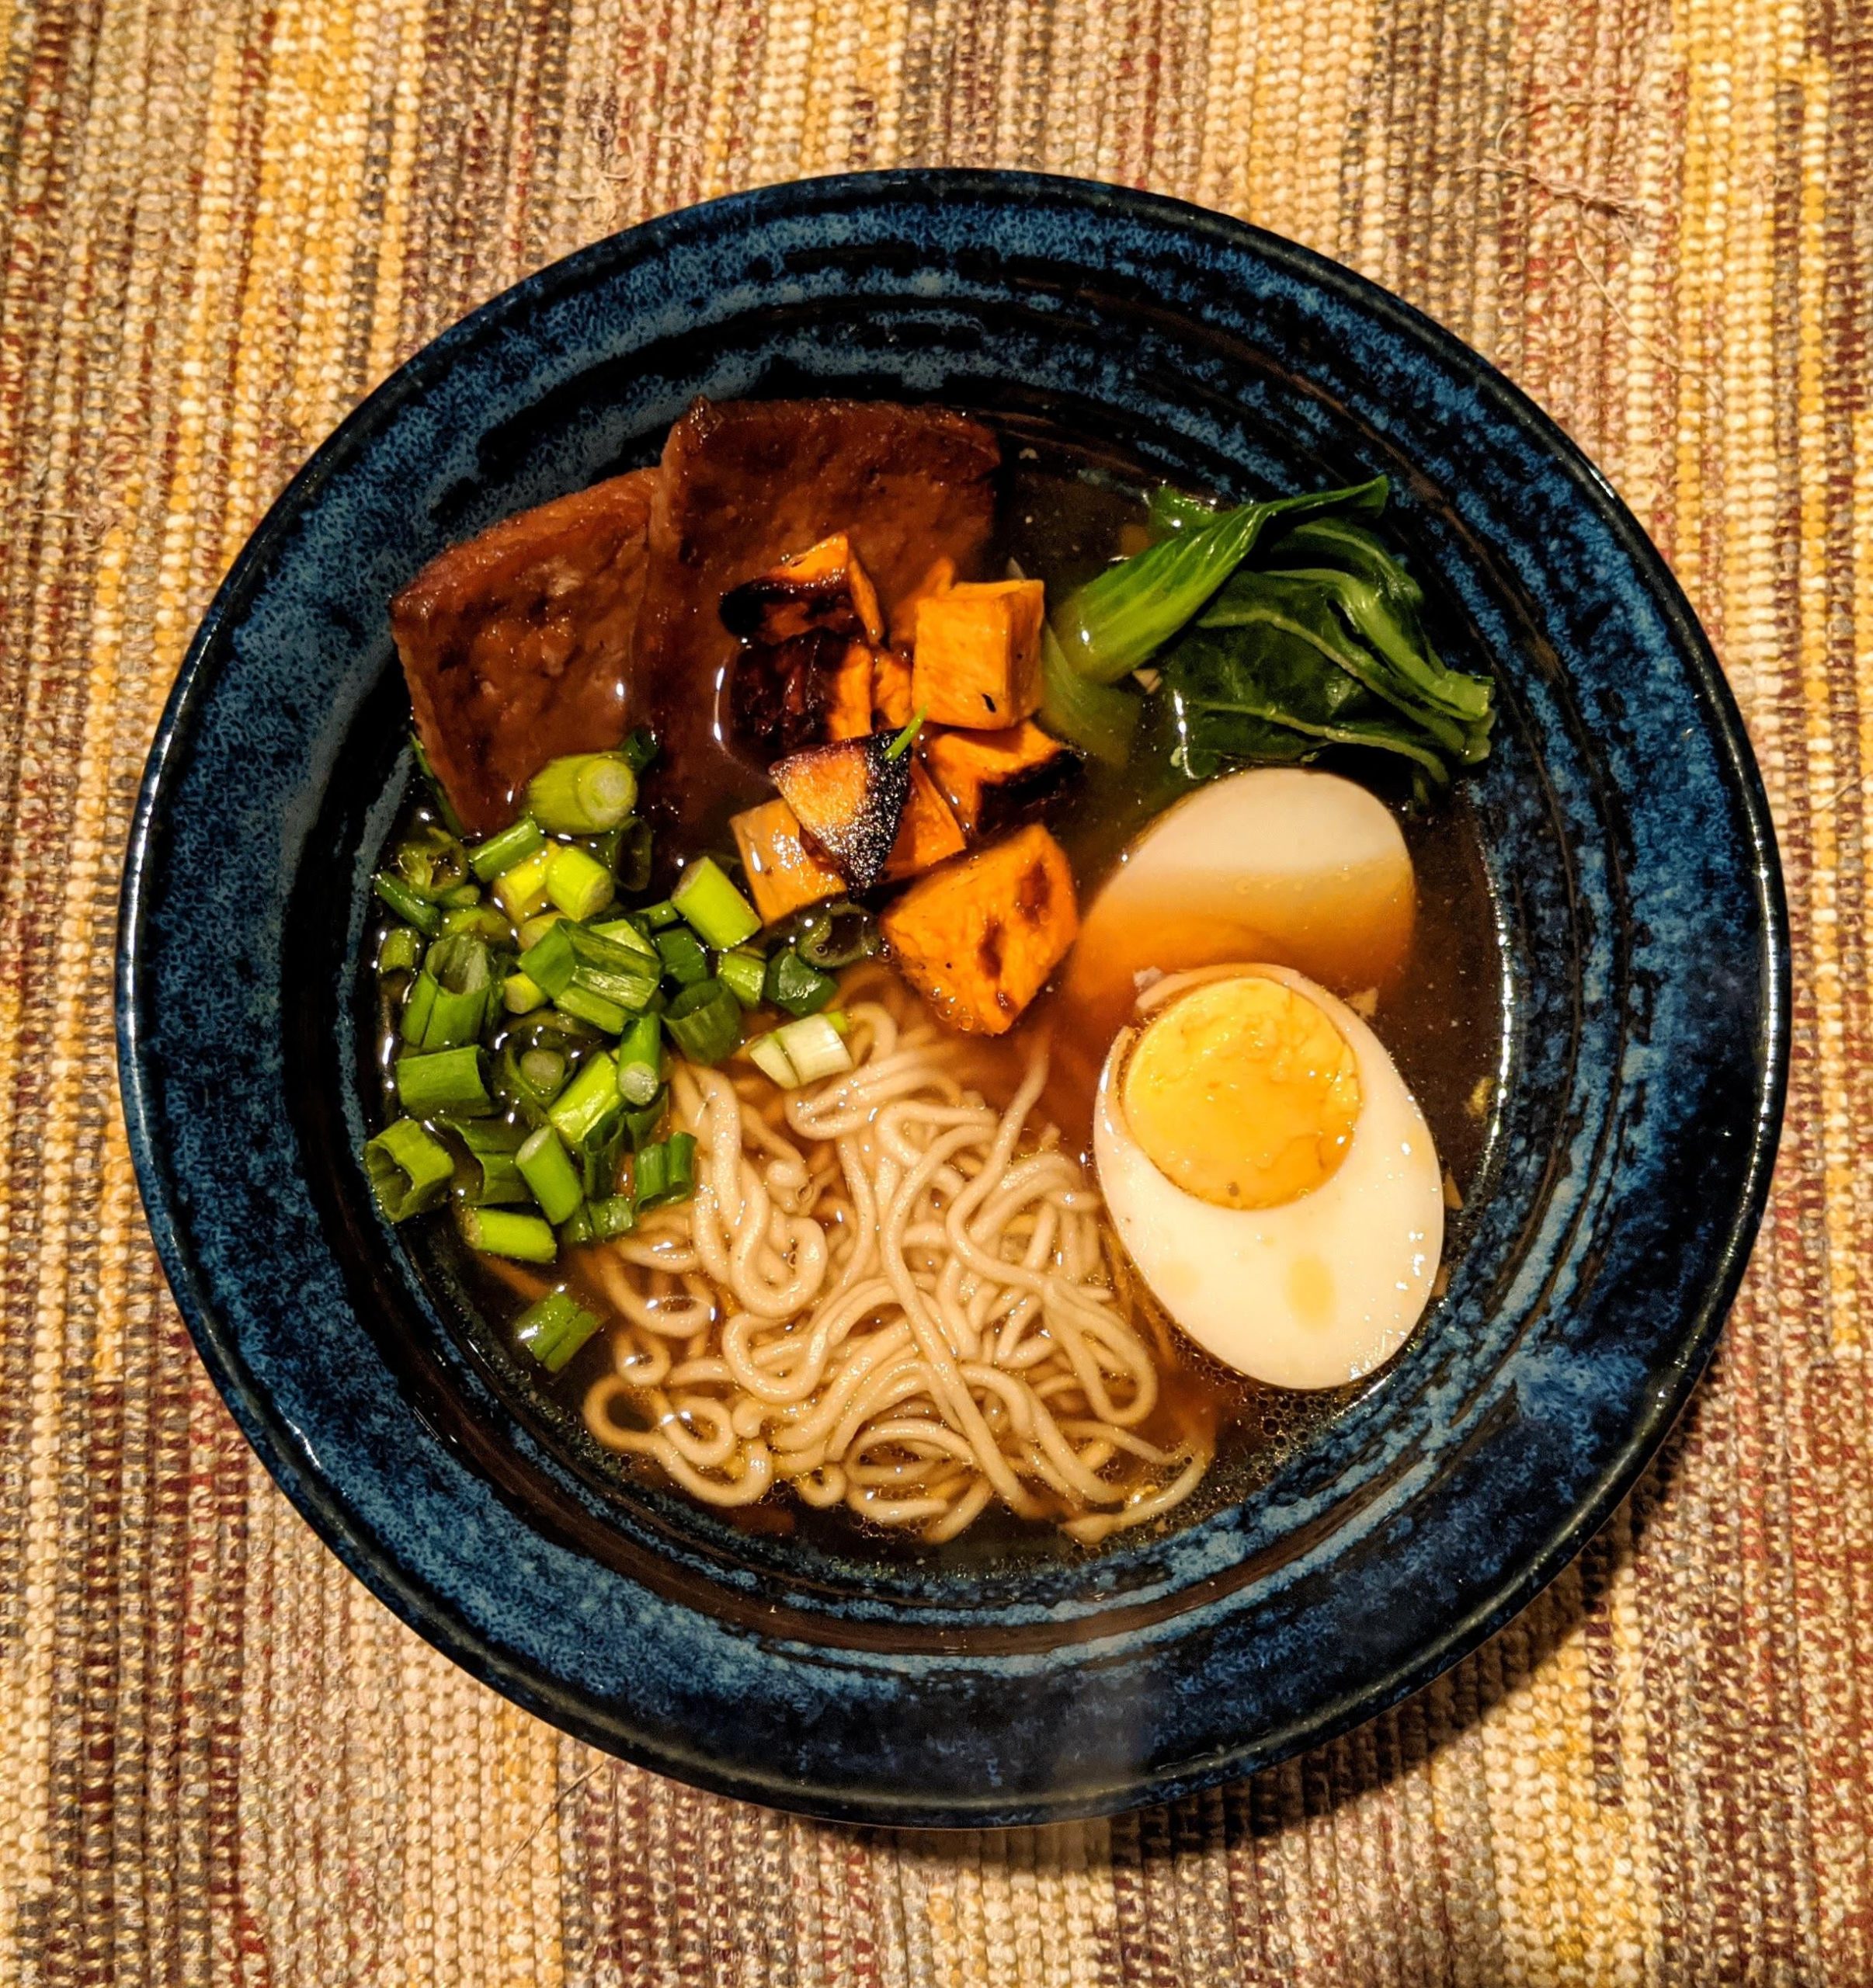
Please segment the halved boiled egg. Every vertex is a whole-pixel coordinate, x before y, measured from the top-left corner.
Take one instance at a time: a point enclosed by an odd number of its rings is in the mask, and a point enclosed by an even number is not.
[[[1386,1361],[1413,1331],[1428,1302],[1441,1256],[1444,1211],[1439,1164],[1423,1116],[1383,1047],[1359,1016],[1324,989],[1292,969],[1268,964],[1221,964],[1160,981],[1138,1003],[1138,1025],[1121,1031],[1102,1072],[1094,1113],[1094,1154],[1100,1185],[1121,1239],[1148,1284],[1179,1326],[1220,1361],[1263,1383],[1297,1389],[1331,1387],[1358,1379]]]

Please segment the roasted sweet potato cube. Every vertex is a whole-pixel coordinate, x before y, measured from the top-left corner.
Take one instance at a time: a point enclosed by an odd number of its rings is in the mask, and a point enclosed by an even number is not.
[[[1078,931],[1078,915],[1072,872],[1065,853],[1044,828],[1034,824],[1003,841],[941,867],[911,886],[883,915],[881,926],[900,969],[950,1025],[965,1032],[999,1035],[1011,1027],[1069,950]]]
[[[872,710],[876,725],[900,729],[909,723],[912,714],[911,666],[906,656],[895,649],[879,651],[873,659]]]
[[[1066,791],[1079,777],[1079,763],[1073,751],[1030,721],[999,732],[974,732],[926,728],[918,740],[925,764],[964,828],[972,838],[992,835],[1030,809],[1041,806]]]
[[[745,638],[775,645],[817,630],[859,636],[877,645],[884,640],[884,624],[876,589],[854,552],[846,533],[832,535],[730,591],[721,600],[721,620],[731,632]]]
[[[955,816],[924,767],[913,761],[910,767],[909,788],[897,839],[883,873],[883,881],[897,882],[917,876],[964,850],[966,839]]]
[[[896,841],[909,787],[910,765],[906,754],[895,750],[891,733],[880,733],[807,749],[777,762],[770,770],[780,794],[794,812],[811,850],[829,860],[854,891],[865,891],[878,882]]]
[[[829,742],[866,737],[875,729],[873,705],[875,671],[873,649],[864,640],[850,642],[829,685],[829,699],[822,721],[825,739]]]
[[[912,703],[934,723],[978,729],[1002,729],[1029,717],[1039,706],[1041,693],[1040,641],[1044,607],[1044,587],[1037,579],[962,585],[919,603],[913,641]]]
[[[741,854],[750,892],[765,924],[773,925],[806,905],[846,894],[844,879],[804,846],[799,822],[785,800],[779,798],[734,817],[731,825]]]
[[[891,611],[890,631],[893,647],[909,650],[913,640],[917,610],[920,602],[950,591],[956,582],[956,567],[954,559],[944,555],[933,561],[913,588],[897,603]]]

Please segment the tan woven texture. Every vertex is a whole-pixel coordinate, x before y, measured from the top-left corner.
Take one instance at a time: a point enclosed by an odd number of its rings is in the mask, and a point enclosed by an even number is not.
[[[1872,1983],[1873,1449],[1869,1444],[1867,751],[1873,744],[1873,16],[1856,0],[0,0],[0,1979],[10,1983]],[[1783,841],[1796,941],[1793,1090],[1773,1207],[1719,1360],[1666,1453],[1611,1530],[1528,1614],[1419,1700],[1324,1750],[1221,1793],[1105,1825],[947,1838],[843,1832],[700,1795],[588,1752],[471,1682],[394,1621],[314,1538],[252,1459],[192,1352],[148,1246],[128,1165],[108,1037],[115,889],[138,774],[165,693],[217,579],[269,500],[328,427],[405,355],[519,275],[619,225],[738,186],[856,166],[936,162],[1031,165],[1165,189],[1240,214],[1357,265],[1469,338],[1547,405],[1601,464],[1672,560],[1722,654],[1761,759]]]

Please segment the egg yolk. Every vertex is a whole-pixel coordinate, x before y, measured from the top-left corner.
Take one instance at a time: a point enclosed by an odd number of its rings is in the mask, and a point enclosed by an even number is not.
[[[1122,1089],[1124,1110],[1137,1144],[1170,1181],[1205,1202],[1232,1209],[1270,1208],[1294,1201],[1319,1187],[1336,1172],[1348,1149],[1361,1103],[1355,1055],[1327,1015],[1305,997],[1274,979],[1245,975],[1210,982],[1176,999],[1145,1028],[1125,1065]]]

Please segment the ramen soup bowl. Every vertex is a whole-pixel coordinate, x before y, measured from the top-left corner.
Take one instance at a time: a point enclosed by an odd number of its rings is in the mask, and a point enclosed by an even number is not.
[[[203,620],[161,724],[137,815],[123,905],[118,1026],[130,1136],[148,1212],[177,1301],[232,1413],[297,1508],[382,1600],[474,1674],[583,1740],[703,1786],[831,1817],[922,1825],[1006,1823],[1105,1812],[1206,1786],[1331,1737],[1424,1684],[1510,1619],[1595,1532],[1662,1440],[1709,1354],[1760,1213],[1779,1118],[1787,1047],[1788,934],[1770,826],[1738,714],[1687,603],[1635,521],[1559,430],[1496,372],[1421,315],[1343,269],[1277,238],[1174,202],[1065,179],[966,172],[878,174],[763,189],[679,214],[604,242],[523,282],[422,350],[339,427],[259,527]],[[1237,499],[1390,478],[1386,530],[1426,591],[1427,625],[1446,659],[1495,683],[1494,744],[1416,852],[1426,904],[1448,883],[1470,910],[1418,942],[1462,964],[1451,1014],[1487,1069],[1468,1117],[1440,1293],[1399,1355],[1363,1383],[1319,1396],[1257,1395],[1196,1496],[1157,1522],[1087,1548],[1043,1527],[988,1524],[933,1548],[763,1506],[737,1518],[616,1467],[570,1404],[536,1387],[461,1255],[384,1224],[357,1155],[373,1124],[372,878],[408,788],[409,710],[386,603],[438,551],[520,510],[655,459],[665,433],[696,396],[935,401],[985,419],[1013,468],[1104,490],[1169,483]]]

